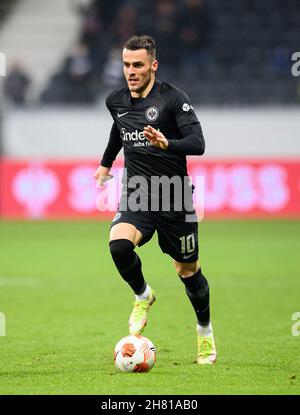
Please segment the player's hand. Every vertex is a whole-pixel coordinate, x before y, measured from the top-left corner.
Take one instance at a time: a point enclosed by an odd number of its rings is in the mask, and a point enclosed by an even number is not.
[[[143,132],[145,137],[150,141],[151,145],[165,150],[168,146],[168,141],[164,135],[158,130],[149,125],[145,127]]]
[[[103,187],[106,181],[110,180],[113,176],[109,174],[110,168],[106,167],[104,167],[100,165],[94,174],[94,177],[97,183],[100,187]]]

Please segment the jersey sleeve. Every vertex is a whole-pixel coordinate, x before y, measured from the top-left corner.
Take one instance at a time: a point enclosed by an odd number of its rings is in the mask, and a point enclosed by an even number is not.
[[[109,94],[106,98],[105,103],[107,108],[111,114],[112,116],[112,102],[113,92]]]
[[[122,142],[118,128],[115,122],[114,122],[112,126],[109,139],[108,144],[105,151],[101,161],[101,166],[106,167],[111,167],[115,159],[122,147]]]
[[[182,138],[180,139],[174,139],[167,137],[169,140],[168,151],[182,155],[202,155],[205,150],[205,142],[201,126],[193,107],[188,96],[183,92],[179,90],[174,90],[169,96],[169,107],[175,119],[176,124]]]

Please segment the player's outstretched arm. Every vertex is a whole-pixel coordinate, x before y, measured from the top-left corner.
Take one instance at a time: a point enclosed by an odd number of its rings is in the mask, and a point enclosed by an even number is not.
[[[102,158],[101,165],[105,167],[111,167],[116,157],[121,149],[123,145],[117,125],[116,126],[115,121],[112,126],[108,143]]]
[[[193,125],[189,125],[179,128],[182,135],[182,139],[176,140],[170,140],[168,150],[171,152],[183,155],[185,156],[190,155],[203,155],[205,151],[205,140],[203,136],[202,130],[199,122]]]
[[[202,155],[205,151],[205,141],[200,123],[188,96],[182,91],[170,85],[165,85],[163,94],[165,101],[168,105],[169,111],[174,115],[175,121],[181,136],[179,139],[173,139],[173,137],[168,137],[169,139],[168,152],[174,153],[182,156],[195,155]]]
[[[153,146],[179,154],[184,155],[202,155],[205,150],[205,143],[201,127],[199,123],[191,126],[187,126],[181,129],[182,134],[183,138],[179,140],[172,140],[168,141],[164,135],[158,130],[148,125],[144,129],[144,136],[150,141]]]
[[[94,174],[94,177],[98,184],[98,185],[103,186],[105,182],[113,177],[110,173],[111,167],[117,155],[122,147],[122,143],[119,131],[115,123],[114,123],[111,129],[109,140],[108,144],[105,151],[100,165]]]

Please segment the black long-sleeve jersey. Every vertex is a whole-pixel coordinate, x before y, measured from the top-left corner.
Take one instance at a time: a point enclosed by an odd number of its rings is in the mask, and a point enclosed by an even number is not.
[[[151,176],[166,176],[170,178],[174,176],[182,177],[187,176],[186,155],[202,155],[205,150],[205,143],[200,123],[196,115],[188,97],[184,92],[172,85],[156,80],[150,93],[144,98],[132,98],[128,87],[113,92],[106,98],[106,104],[114,121],[111,131],[109,141],[101,162],[103,167],[111,167],[119,151],[124,148],[125,165],[128,179],[136,175],[141,176],[151,180]],[[150,125],[162,132],[169,142],[168,148],[164,150],[153,146],[144,136],[143,131],[145,125]]]

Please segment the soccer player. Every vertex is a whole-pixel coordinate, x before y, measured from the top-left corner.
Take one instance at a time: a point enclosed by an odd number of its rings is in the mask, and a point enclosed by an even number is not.
[[[173,258],[176,271],[185,287],[186,293],[196,313],[197,323],[196,329],[198,342],[197,362],[201,365],[214,363],[216,359],[216,349],[210,317],[209,286],[198,262],[198,223],[192,204],[192,191],[184,192],[188,187],[193,188],[190,182],[186,183],[187,174],[186,155],[202,155],[206,147],[199,121],[186,94],[174,86],[156,79],[158,65],[155,42],[151,36],[132,36],[125,44],[123,50],[123,66],[127,87],[112,92],[106,99],[106,104],[114,121],[112,127],[108,143],[99,167],[95,173],[95,178],[101,186],[111,177],[110,170],[115,158],[123,146],[124,151],[126,174],[123,178],[123,189],[118,211],[111,224],[109,248],[114,262],[119,273],[132,289],[135,295],[134,307],[129,319],[129,334],[141,334],[146,326],[149,309],[156,299],[154,291],[145,280],[140,259],[135,250],[136,246],[140,246],[148,242],[157,230],[160,249]],[[169,200],[169,208],[165,207],[166,192],[161,191],[161,180],[168,178],[174,185]]]

